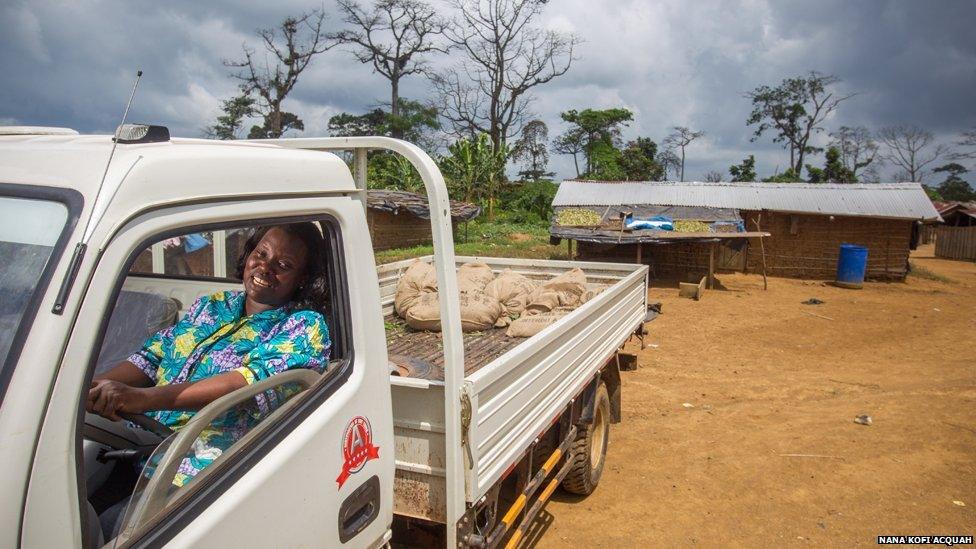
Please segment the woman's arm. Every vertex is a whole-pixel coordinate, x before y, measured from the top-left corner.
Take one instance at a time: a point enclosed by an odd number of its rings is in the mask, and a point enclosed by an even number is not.
[[[112,420],[120,419],[117,413],[140,413],[156,410],[198,410],[218,398],[248,384],[238,371],[232,371],[195,382],[148,387],[133,387],[119,381],[109,380],[100,380],[90,391],[86,407],[89,412],[96,413]]]
[[[99,381],[116,381],[132,387],[147,387],[152,385],[152,381],[143,370],[128,360],[126,360],[104,373],[96,376],[93,381],[93,388]]]

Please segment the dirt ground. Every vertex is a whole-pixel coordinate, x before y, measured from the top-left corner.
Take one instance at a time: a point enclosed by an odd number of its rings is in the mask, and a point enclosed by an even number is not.
[[[818,282],[773,278],[764,292],[760,275],[720,274],[721,289],[708,292],[699,302],[679,298],[674,287],[650,288],[650,299],[662,302],[664,314],[649,325],[654,346],[640,353],[640,370],[622,373],[624,423],[613,426],[604,476],[596,492],[584,499],[557,492],[534,526],[527,544],[542,547],[586,546],[619,547],[674,546],[875,545],[877,535],[976,535],[976,264],[935,259],[930,245],[914,253],[912,261],[950,282],[910,277],[906,283],[868,283],[863,290],[845,290]],[[870,414],[874,424],[865,427],[852,421],[858,414]],[[813,296],[826,302],[820,306],[800,304]]]

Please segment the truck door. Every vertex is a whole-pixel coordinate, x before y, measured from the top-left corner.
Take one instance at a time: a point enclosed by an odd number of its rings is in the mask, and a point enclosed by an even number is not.
[[[116,539],[98,540],[117,546],[327,546],[374,547],[387,542],[392,519],[393,459],[392,414],[379,294],[362,205],[344,196],[200,204],[153,212],[130,221],[106,243],[87,282],[80,277],[71,295],[82,296],[42,429],[27,495],[22,536],[24,546],[83,546],[95,544],[100,530],[92,514],[82,447],[98,418],[85,417],[84,401],[113,311],[123,293],[132,292],[179,298],[184,311],[193,297],[240,286],[236,280],[182,274],[130,275],[131,266],[155,243],[183,235],[226,235],[243,228],[299,221],[314,221],[322,227],[328,249],[331,298],[327,318],[334,351],[330,365],[321,376],[309,370],[292,370],[264,379],[266,386],[250,385],[213,402],[156,449],[153,459],[157,466],[151,478],[140,477]],[[251,402],[256,394],[286,382],[297,388],[291,398],[235,442],[194,479],[177,489],[172,475],[184,455],[213,418],[238,404]],[[99,442],[114,449],[111,438]]]

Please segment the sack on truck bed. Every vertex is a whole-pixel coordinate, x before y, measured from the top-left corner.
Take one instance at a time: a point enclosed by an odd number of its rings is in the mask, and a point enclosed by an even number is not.
[[[495,326],[500,327],[508,326],[512,318],[519,316],[524,310],[536,288],[537,283],[522,275],[506,269],[485,287],[485,294],[498,300],[502,308],[502,314]]]
[[[585,273],[579,268],[575,268],[541,284],[533,295],[525,310],[525,315],[533,315],[547,312],[560,307],[578,307],[581,303],[581,297],[587,290]]]
[[[459,301],[462,331],[467,332],[491,329],[502,312],[502,308],[497,300],[484,294],[460,294]],[[416,330],[441,331],[439,293],[424,293],[407,312],[405,318],[408,325]]]
[[[484,263],[465,263],[458,268],[457,273],[458,290],[460,294],[473,293],[479,293],[484,291],[486,286],[493,280],[494,275],[490,267]]]
[[[537,334],[563,317],[571,312],[574,308],[566,307],[560,307],[551,311],[530,315],[524,315],[513,321],[506,332],[506,335],[510,337],[531,337]]]
[[[407,312],[420,298],[423,294],[437,292],[437,281],[434,266],[418,259],[408,266],[408,267],[397,283],[394,304],[395,311],[400,316],[406,318]]]

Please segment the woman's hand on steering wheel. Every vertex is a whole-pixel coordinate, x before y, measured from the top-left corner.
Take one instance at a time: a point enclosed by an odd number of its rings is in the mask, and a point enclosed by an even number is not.
[[[114,421],[121,420],[119,413],[140,414],[146,411],[144,390],[140,388],[131,386],[117,381],[105,380],[92,381],[86,403],[86,410]]]

